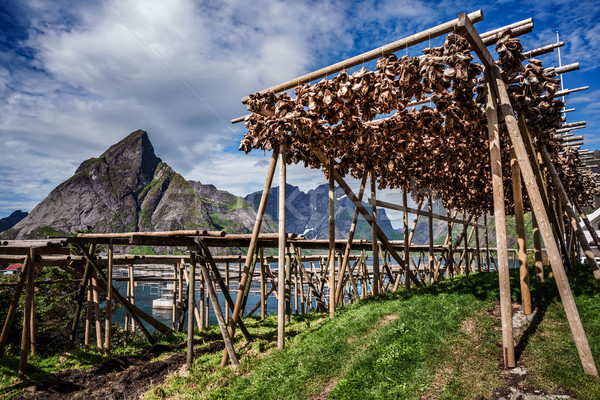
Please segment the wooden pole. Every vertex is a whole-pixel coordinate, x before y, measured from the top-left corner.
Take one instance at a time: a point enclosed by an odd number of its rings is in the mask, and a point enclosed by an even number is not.
[[[378,240],[377,223],[377,209],[374,202],[372,205],[372,217],[373,221],[372,225],[372,258],[373,280],[373,287],[372,285],[373,296],[378,296],[380,292],[381,286],[380,274],[379,267],[379,260],[377,238]],[[371,186],[371,199],[375,201],[376,199],[376,178],[375,173],[372,169],[370,182]]]
[[[204,331],[205,323],[207,321],[209,312],[208,313],[208,308],[205,302],[205,297],[206,283],[202,275],[200,277],[200,286],[199,291],[200,297],[199,306],[195,300],[194,303],[194,313],[198,312],[198,315],[196,317],[199,331],[202,332]],[[189,307],[187,311],[191,310]],[[197,311],[199,308],[199,312]],[[185,270],[184,275],[185,277]]]
[[[232,318],[229,330],[231,337],[234,337],[236,325],[240,317],[242,310],[243,295],[250,268],[250,264],[255,250],[263,220],[270,190],[277,163],[280,147],[274,148],[261,199],[257,212],[257,216],[249,246],[244,267],[243,274],[239,274],[239,280],[238,293],[232,314]],[[228,358],[227,351],[225,351],[220,365],[223,367],[227,364]]]
[[[330,296],[329,307],[329,314],[330,318],[334,317],[336,304],[335,289],[336,285],[335,274],[336,257],[335,256],[335,190],[333,173],[334,165],[334,160],[331,156],[328,165],[328,195],[329,232],[329,292]]]
[[[35,295],[35,280],[35,261],[34,263],[35,258],[32,254],[31,261],[32,259],[31,267],[30,272],[31,284],[28,288],[29,294],[30,308],[29,319],[30,317],[29,332],[29,351],[31,356],[35,356],[36,346],[36,341],[35,334],[36,336],[35,321],[35,303],[34,299]]]
[[[70,346],[73,346],[79,321],[81,310],[87,287],[86,287],[92,268],[87,260],[85,268],[85,271],[81,281],[77,298],[76,306],[71,326],[69,337],[69,342]],[[94,244],[90,244],[90,253],[93,254],[94,252]]]
[[[434,279],[433,275],[434,263],[434,248],[433,225],[433,208],[432,197],[431,192],[429,192],[428,199],[428,217],[429,239],[429,256],[428,260],[429,278],[430,284],[433,284]]]
[[[23,288],[27,280],[28,274],[29,274],[28,270],[30,267],[30,257],[28,254],[25,259],[23,264],[23,268],[18,278],[17,285],[14,290],[13,297],[12,301],[9,307],[7,314],[0,337],[0,354],[3,354],[4,348],[8,339],[8,335],[18,308],[19,299],[20,299]]]
[[[191,370],[193,359],[193,345],[194,315],[193,311],[195,307],[195,296],[196,254],[194,251],[190,251],[190,269],[188,283],[188,304],[187,333],[187,344],[186,361],[188,370]]]
[[[93,271],[91,279],[92,287],[92,293],[94,314],[95,326],[97,349],[98,353],[103,353],[103,345],[102,330],[100,309],[99,300],[98,289],[98,285],[96,275],[96,271]]]
[[[279,294],[278,305],[278,348],[283,349],[285,345],[285,313],[286,309],[285,298],[285,251],[287,242],[285,208],[286,194],[286,147],[285,142],[281,142],[279,149],[280,156],[279,169],[280,174],[279,179],[279,205],[278,210],[279,218],[278,263],[278,290]]]
[[[489,233],[487,219],[487,213],[488,212],[484,213],[484,220],[485,230],[484,235],[485,235],[486,255],[486,266],[487,272],[490,272],[490,268],[491,268],[490,264],[490,260],[489,239]]]
[[[106,306],[105,311],[106,311],[105,322],[105,357],[109,357],[111,350],[111,339],[112,297],[113,261],[113,247],[111,243],[108,248],[108,256],[107,279]]]
[[[173,264],[173,283],[172,294],[173,298],[172,305],[172,329],[174,330],[176,329],[177,315],[177,286],[178,268],[178,264]]]
[[[230,272],[229,270],[230,266],[229,262],[225,262],[225,284],[226,290],[229,294],[229,289],[230,287],[229,282],[230,276]],[[229,317],[230,309],[229,302],[226,302],[225,307],[225,322],[229,324]],[[261,255],[262,253],[262,247],[261,249]]]
[[[532,224],[534,247],[534,253],[536,273],[536,281],[539,282],[544,281],[544,272],[543,259],[541,237],[540,230],[534,213],[532,211]]]
[[[221,333],[231,361],[232,367],[236,371],[239,367],[239,362],[234,349],[232,339],[227,329],[218,299],[215,288],[213,284],[208,270],[203,259],[201,259],[199,264],[204,280],[207,284],[208,294],[210,298]],[[190,352],[188,347],[188,358],[191,358]],[[191,361],[188,361],[188,367],[191,367]],[[188,329],[188,335],[189,333],[189,327]]]
[[[494,94],[492,79],[487,69],[485,73],[487,92],[487,100],[486,109],[490,149],[494,205],[494,213],[496,225],[496,236],[497,240],[500,295],[504,364],[505,368],[514,368],[516,364],[514,348],[512,321],[510,287],[510,280],[508,264],[508,257],[504,203],[504,195],[498,119],[497,115],[498,111]]]
[[[134,269],[133,264],[129,264],[129,284],[131,289],[130,292],[130,297],[129,302],[133,305],[135,305],[135,284]],[[131,331],[135,336],[136,328],[136,323],[134,318],[132,314],[128,313],[130,317],[131,321],[130,325],[131,327]]]
[[[518,248],[518,253],[520,277],[520,284],[522,305],[524,314],[528,315],[532,313],[532,309],[530,289],[529,274],[527,263],[527,249],[525,233],[524,208],[522,193],[520,168],[514,154],[514,150],[511,150],[511,170],[513,197]]]
[[[31,300],[34,290],[34,278],[33,269],[35,257],[35,248],[29,248],[29,256],[30,264],[27,270],[25,300],[22,332],[19,365],[18,375],[20,379],[24,379],[27,368],[28,347],[30,343],[29,333],[31,320],[30,318],[31,310]]]
[[[405,271],[405,277],[408,277],[408,273],[410,268],[410,241],[408,227],[408,212],[404,211],[403,215],[404,229],[404,249]],[[408,190],[408,186],[404,186],[402,190],[403,207],[408,208],[407,194]],[[410,289],[410,279],[405,279],[405,287],[407,290]]]
[[[567,193],[564,187],[548,153],[544,146],[540,146],[540,150],[546,167],[550,174],[551,181],[561,199],[571,224],[571,228],[577,236],[583,249],[597,284],[600,286],[600,269],[597,263],[594,255],[586,239],[583,231],[580,226]]]
[[[85,325],[84,344],[85,348],[89,347],[90,336],[91,334],[92,310],[92,289],[91,276],[88,280],[87,289],[86,315]]]
[[[265,271],[265,267],[264,262],[265,264],[263,248],[261,246],[260,251],[260,292],[261,316],[261,320],[264,320],[266,317],[266,288]]]

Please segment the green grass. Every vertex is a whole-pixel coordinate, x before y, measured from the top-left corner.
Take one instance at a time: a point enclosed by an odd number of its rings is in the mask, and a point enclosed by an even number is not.
[[[334,319],[315,313],[293,317],[286,329],[286,349],[277,351],[276,316],[270,316],[264,321],[254,318],[246,319],[246,323],[255,340],[244,346],[241,334],[236,335],[236,348],[242,364],[239,371],[219,367],[222,352],[207,353],[195,360],[188,377],[176,372],[162,385],[151,389],[145,396],[149,399],[171,398],[216,399],[308,399],[317,395],[334,399],[468,399],[493,398],[495,390],[506,386],[506,373],[501,368],[502,363],[500,322],[492,311],[497,310],[498,290],[497,273],[457,276],[453,282],[445,281],[436,286],[389,293],[338,310]],[[532,294],[543,315],[541,323],[530,326],[520,361],[528,371],[524,386],[554,393],[569,393],[580,399],[600,399],[600,380],[584,375],[553,280],[540,283],[532,282]],[[595,358],[600,360],[600,292],[587,266],[579,266],[568,274],[580,313]],[[64,368],[89,368],[102,360],[94,350],[80,350],[69,355],[61,354],[45,360],[34,358],[29,382],[41,379],[49,373]],[[15,375],[17,359],[6,356],[0,360],[0,397],[20,390]],[[512,270],[511,275],[513,302],[519,302],[518,270]],[[218,327],[210,327],[202,336],[218,333]],[[143,344],[142,340],[136,348],[118,351],[137,352]],[[183,342],[184,336],[180,335],[166,340]]]

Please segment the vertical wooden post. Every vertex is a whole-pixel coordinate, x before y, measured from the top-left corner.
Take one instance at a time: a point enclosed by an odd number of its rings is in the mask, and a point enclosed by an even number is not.
[[[85,327],[84,340],[84,346],[87,348],[89,345],[91,331],[92,313],[92,289],[91,276],[88,280],[87,289],[86,315]]]
[[[448,222],[447,230],[448,250],[448,262],[447,275],[451,278],[449,279],[453,280],[454,274],[454,264],[453,239],[453,224],[450,222]]]
[[[261,320],[264,320],[266,317],[266,289],[265,270],[265,266],[264,251],[262,247],[260,249],[260,291],[261,313]]]
[[[106,304],[105,329],[105,357],[109,357],[111,350],[111,336],[112,304],[112,295],[113,261],[113,247],[111,243],[108,248],[108,257],[107,280]]]
[[[35,248],[29,248],[29,257],[30,263],[29,268],[27,268],[25,300],[22,332],[20,352],[19,367],[18,374],[19,378],[24,379],[27,368],[28,349],[30,342],[31,307],[32,305],[31,299],[34,291],[34,276],[33,272],[35,263]],[[25,273],[25,268],[24,268],[21,273]]]
[[[286,245],[285,273],[285,302],[286,306],[285,321],[286,324],[290,322],[290,319],[292,311],[291,290],[291,260],[290,249]]]
[[[81,309],[85,295],[87,287],[86,287],[92,268],[90,265],[89,260],[86,264],[85,268],[79,288],[76,305],[75,311],[73,315],[73,319],[71,324],[71,328],[69,336],[69,341],[70,347],[74,345],[77,329],[79,322],[79,318],[81,313]],[[91,244],[89,250],[92,255],[94,251],[94,244]]]
[[[410,289],[410,279],[407,278],[409,274],[410,264],[410,245],[411,245],[409,237],[410,234],[408,228],[408,211],[406,211],[408,207],[408,203],[407,199],[408,195],[408,187],[409,186],[405,185],[402,190],[402,194],[403,204],[405,211],[403,212],[404,232],[404,249],[405,271],[405,287],[407,290]]]
[[[129,267],[129,283],[131,288],[130,295],[131,295],[130,300],[129,300],[132,305],[135,305],[135,285],[136,287],[135,280],[134,268],[133,264],[129,264],[128,269]],[[130,317],[131,319],[130,324],[131,328],[131,332],[135,335],[136,329],[136,322],[134,317],[130,312]]]
[[[380,292],[381,286],[379,266],[378,244],[377,242],[378,238],[377,233],[377,209],[375,204],[376,198],[376,177],[373,169],[371,172],[371,177],[370,181],[371,185],[371,199],[373,200],[372,207],[372,216],[373,220],[372,227],[372,257],[373,281],[372,288],[373,296],[378,296]],[[407,275],[405,275],[405,279],[407,279]]]
[[[103,350],[103,345],[102,330],[100,309],[99,300],[97,279],[95,270],[94,272],[93,270],[91,279],[92,283],[92,287],[93,307],[94,311],[95,327],[97,347],[98,353],[102,354]]]
[[[514,150],[511,150],[511,172],[514,208],[518,248],[518,253],[520,277],[520,284],[522,305],[524,314],[528,315],[532,313],[532,309],[530,289],[529,274],[527,263],[527,249],[525,232],[524,209],[521,182],[521,175],[519,166],[514,154]]]
[[[0,354],[2,354],[8,338],[8,335],[18,308],[18,304],[20,299],[23,288],[25,286],[29,272],[27,271],[30,267],[31,262],[29,254],[27,255],[23,263],[23,267],[20,273],[18,278],[17,285],[14,290],[13,297],[12,301],[9,307],[7,314],[0,337]]]
[[[478,228],[479,227],[475,226],[476,247],[477,255],[477,271],[478,273],[482,272],[481,263],[482,263],[481,252],[479,234]],[[479,223],[478,219],[475,223]]]
[[[278,303],[278,348],[283,349],[285,345],[285,313],[286,309],[285,300],[285,251],[287,243],[285,207],[286,195],[286,155],[287,155],[285,142],[281,142],[279,151],[280,155],[279,170],[280,174],[279,179],[279,205],[278,210],[279,218],[278,261],[278,290],[279,294]]]
[[[540,230],[534,213],[532,211],[532,224],[534,247],[534,253],[536,273],[536,281],[539,282],[544,281],[544,270],[542,249],[541,236]]]
[[[205,323],[208,317],[208,311],[207,307],[205,303],[205,295],[206,283],[202,274],[199,278],[200,278],[200,289],[199,287],[200,297],[199,305],[200,306],[196,307],[196,303],[194,303],[194,307],[199,309],[199,313],[197,318],[197,322],[199,326],[199,332],[203,332],[205,327]]]
[[[512,368],[516,366],[513,337],[509,272],[508,263],[508,255],[504,206],[504,194],[502,174],[502,167],[497,109],[491,74],[487,69],[485,73],[487,92],[486,112],[487,116],[493,189],[494,207],[494,213],[496,225],[496,236],[497,240],[501,314],[504,362],[505,368]]]
[[[190,250],[190,269],[188,283],[188,303],[187,307],[188,311],[187,326],[187,344],[186,361],[188,370],[191,370],[193,359],[193,342],[194,318],[195,296],[196,252]]]
[[[229,287],[230,289],[229,282],[229,278],[230,274],[229,270],[230,266],[229,262],[225,262],[225,284],[227,292],[229,293]],[[226,302],[225,307],[225,322],[229,324],[229,317],[230,309],[229,304],[230,303]],[[261,249],[261,255],[262,253],[262,247]]]
[[[178,270],[177,272],[178,264],[176,263],[174,264],[173,265],[173,280],[172,297],[173,295],[172,304],[172,326],[173,332],[176,328],[177,316],[177,284]]]
[[[179,326],[179,321],[183,321],[182,316],[181,314],[184,312],[185,306],[183,303],[183,274],[185,266],[185,261],[182,257],[179,264],[178,283],[178,300],[177,298],[179,313],[178,320],[178,324]]]
[[[487,213],[488,212],[484,213],[484,221],[485,229],[484,233],[485,237],[486,255],[486,268],[487,272],[490,272],[490,268],[491,268],[490,264],[490,260],[489,239],[489,232],[487,220]]]
[[[433,208],[431,190],[428,196],[428,217],[429,239],[429,256],[428,260],[429,280],[430,284],[433,284],[434,280],[433,274],[434,264],[434,248],[433,225]]]
[[[244,268],[244,273],[242,274],[240,260],[238,279],[239,279],[238,292],[234,308],[232,314],[232,320],[230,326],[230,336],[234,337],[236,325],[240,317],[242,310],[243,295],[250,267],[250,263],[254,254],[266,208],[268,198],[279,154],[280,147],[274,148],[261,199],[257,212],[257,216],[253,230],[252,237],[249,245]],[[222,368],[227,364],[228,358],[227,351],[224,352],[221,364]],[[283,189],[285,191],[285,184]]]
[[[329,261],[329,292],[330,296],[329,307],[329,314],[330,318],[333,318],[335,311],[336,302],[335,295],[336,280],[335,279],[335,267],[336,263],[335,250],[335,202],[334,183],[335,183],[333,174],[334,166],[334,160],[331,156],[328,165],[328,175],[329,199],[328,203],[329,207]]]

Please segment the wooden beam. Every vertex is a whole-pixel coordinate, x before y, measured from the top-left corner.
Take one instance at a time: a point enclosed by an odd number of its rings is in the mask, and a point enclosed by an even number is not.
[[[188,303],[187,308],[188,312],[187,325],[187,337],[186,358],[186,362],[188,370],[191,370],[194,355],[193,348],[194,315],[193,311],[195,307],[195,282],[196,254],[194,251],[190,251],[190,269],[188,285]],[[235,357],[232,353],[231,358],[234,359]]]
[[[335,288],[336,290],[336,267],[335,244],[335,181],[333,176],[334,164],[335,161],[333,157],[330,157],[328,165],[328,208],[329,242],[329,255],[328,259],[329,265],[329,293],[330,297],[329,304],[329,317],[333,318],[335,313],[336,303]],[[340,283],[342,280],[340,277]]]
[[[372,204],[371,212],[372,220],[371,229],[372,227],[372,258],[373,280],[373,295],[378,296],[381,291],[381,281],[379,265],[379,248],[377,242],[377,211],[376,204]],[[372,169],[370,173],[370,178],[371,198],[376,200],[376,177],[375,173]]]

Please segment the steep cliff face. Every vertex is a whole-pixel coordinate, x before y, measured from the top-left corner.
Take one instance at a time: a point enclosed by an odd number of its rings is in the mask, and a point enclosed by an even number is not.
[[[287,184],[286,189],[286,230],[291,233],[303,234],[310,239],[323,239],[329,236],[328,220],[328,185],[324,184],[305,193],[297,187]],[[336,238],[342,239],[348,237],[355,207],[351,200],[347,197],[341,188],[336,187],[334,192],[336,199],[336,210],[335,214],[336,220]],[[378,224],[387,236],[391,239],[402,239],[402,232],[393,228],[385,210],[378,209]],[[278,218],[278,203],[279,187],[271,188],[271,190],[266,209],[266,214],[276,222]],[[371,239],[371,228],[360,215],[355,235],[355,239]],[[245,199],[252,203],[257,207],[260,202],[262,192],[258,191],[246,196]],[[371,207],[366,204],[367,210]]]
[[[146,132],[138,130],[110,148],[99,157],[84,161],[72,177],[58,186],[25,218],[3,235],[7,237],[29,238],[45,236],[49,234],[67,234],[90,228],[95,232],[155,231],[186,229],[222,229],[232,233],[244,233],[252,230],[256,213],[251,204],[238,197],[199,182],[187,181],[157,157]],[[267,220],[263,230],[275,229],[271,221]]]

